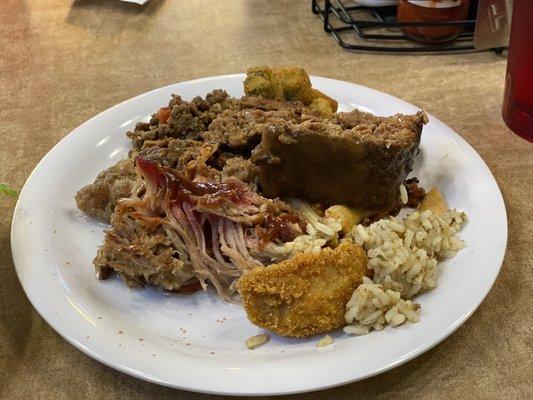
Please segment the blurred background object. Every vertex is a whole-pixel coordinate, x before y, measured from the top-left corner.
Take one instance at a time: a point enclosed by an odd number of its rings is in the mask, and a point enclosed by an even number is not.
[[[365,0],[312,0],[312,11],[322,19],[324,31],[331,34],[337,43],[345,49],[366,51],[404,53],[435,53],[480,50],[490,49],[499,54],[506,48],[508,40],[508,21],[508,15],[503,12],[503,19],[500,11],[509,0],[400,0],[392,2]],[[496,12],[492,19],[485,18],[481,20],[479,34],[477,17],[478,13],[478,4],[485,9],[496,3]],[[502,29],[494,30],[491,26],[495,24]]]
[[[533,0],[514,0],[513,13],[508,58],[503,109],[503,118],[507,125],[513,132],[533,143],[533,30],[531,25],[533,21]]]
[[[414,40],[426,43],[440,43],[456,39],[464,29],[464,23],[460,23],[467,19],[470,0],[399,0],[397,8],[397,18],[399,22],[434,22],[432,23],[456,21],[456,23],[450,25],[420,26],[403,26],[402,29],[407,36]]]
[[[513,0],[480,0],[477,7],[476,28],[474,38],[474,45],[476,49],[486,49],[490,48],[503,47],[508,45],[510,32]]]
[[[356,3],[363,6],[376,7],[387,6],[396,5],[397,1],[398,0],[356,0]]]
[[[133,3],[137,4],[142,5],[149,1],[150,0],[121,0],[125,2]]]

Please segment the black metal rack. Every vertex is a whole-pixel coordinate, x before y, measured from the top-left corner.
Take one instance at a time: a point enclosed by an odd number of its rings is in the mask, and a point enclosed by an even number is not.
[[[344,48],[351,50],[404,53],[425,53],[467,51],[475,50],[473,43],[474,32],[476,20],[472,19],[461,21],[415,22],[401,23],[396,20],[396,6],[380,7],[372,7],[357,5],[355,1],[341,0],[327,0],[323,1],[312,0],[312,12],[320,17],[323,21],[323,29],[332,35],[337,43]],[[464,25],[464,30],[454,42],[436,45],[426,45],[413,42],[402,32],[401,27],[406,26],[449,26],[452,25]],[[491,49],[497,53],[501,53],[505,48]]]

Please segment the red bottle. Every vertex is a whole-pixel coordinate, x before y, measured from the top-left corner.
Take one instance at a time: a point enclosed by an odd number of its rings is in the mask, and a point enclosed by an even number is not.
[[[513,11],[508,57],[506,81],[502,116],[507,125],[513,132],[533,143],[533,31],[532,27],[533,19],[533,0],[514,0]]]

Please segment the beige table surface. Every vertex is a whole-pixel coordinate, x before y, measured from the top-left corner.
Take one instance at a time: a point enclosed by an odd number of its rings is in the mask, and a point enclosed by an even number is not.
[[[471,319],[443,343],[407,364],[376,377],[339,388],[291,398],[324,399],[490,399],[533,399],[532,330],[532,288],[533,146],[511,134],[502,122],[500,114],[506,59],[489,52],[463,55],[405,56],[348,53],[339,47],[322,31],[320,21],[310,12],[310,1],[220,0],[204,1],[152,0],[145,8],[116,1],[2,0],[0,9],[0,181],[20,189],[37,162],[63,137],[88,118],[125,99],[167,84],[205,76],[240,72],[256,64],[299,65],[312,74],[350,81],[390,93],[416,105],[437,116],[464,137],[488,163],[503,193],[509,218],[509,241],[504,265],[492,291]],[[0,399],[203,399],[214,397],[164,388],[132,378],[96,362],[67,343],[47,325],[33,309],[21,289],[11,260],[9,232],[15,200],[0,198]]]

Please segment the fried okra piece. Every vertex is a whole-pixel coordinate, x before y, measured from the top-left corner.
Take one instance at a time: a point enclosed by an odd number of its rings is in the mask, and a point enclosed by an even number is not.
[[[317,98],[310,103],[308,107],[311,110],[318,113],[324,117],[327,118],[331,117],[333,115],[333,111],[330,105],[327,101],[327,100],[321,98]]]
[[[309,105],[310,102],[303,101],[306,96],[306,93],[311,90],[312,85],[308,75],[307,74],[304,69],[296,67],[273,67],[273,76],[280,86],[283,94],[283,98],[288,101],[302,101],[305,105]]]
[[[307,103],[310,107],[314,103],[321,104],[324,109],[326,104],[330,107],[332,113],[337,111],[338,105],[337,101],[333,99],[325,94],[315,89],[311,88],[306,92],[301,95],[301,100],[305,104]]]
[[[296,67],[277,67],[259,66],[250,68],[247,72],[247,76],[244,82],[244,87],[246,95],[254,95],[276,100],[299,101],[308,106],[314,111],[319,112],[323,117],[328,117],[337,110],[338,105],[336,101],[323,93],[313,88],[309,77],[304,69]]]
[[[282,88],[274,77],[272,69],[273,68],[260,66],[248,69],[246,78],[244,82],[244,88],[246,95],[256,95],[271,99],[276,99],[280,100],[283,99],[283,95]]]

